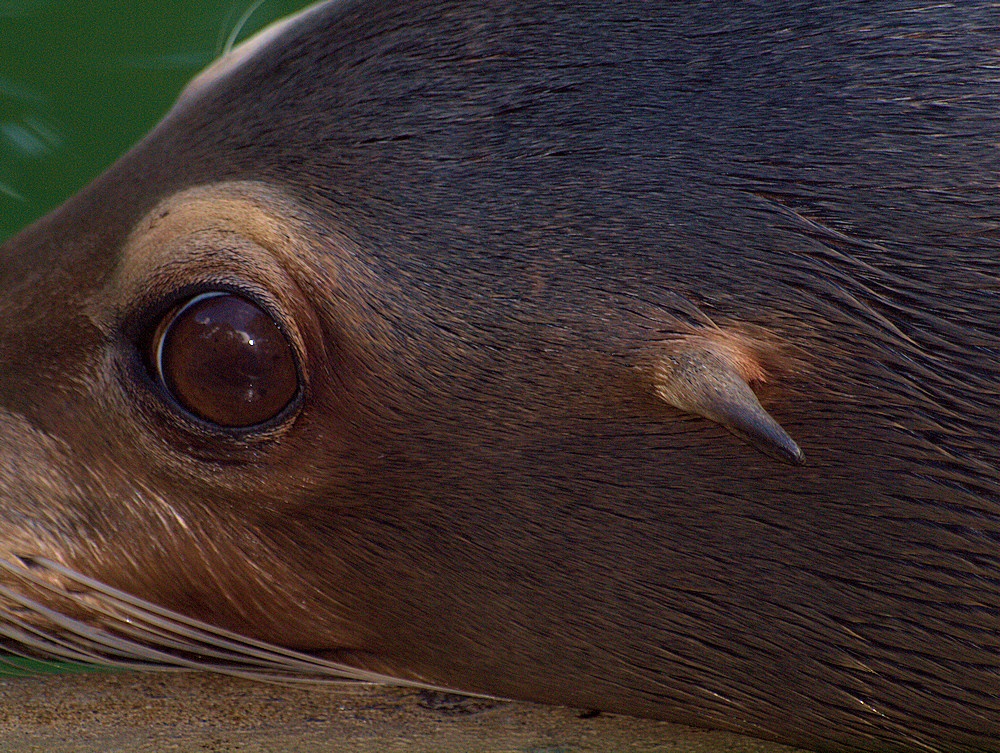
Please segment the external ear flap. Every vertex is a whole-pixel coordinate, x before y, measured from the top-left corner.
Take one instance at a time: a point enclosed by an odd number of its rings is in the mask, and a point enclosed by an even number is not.
[[[663,400],[683,411],[697,414],[715,422],[769,456],[790,464],[798,465],[804,463],[805,457],[798,445],[763,408],[748,383],[748,379],[762,374],[759,366],[736,349],[706,338],[695,336],[676,341],[657,362],[654,370],[656,392]]]

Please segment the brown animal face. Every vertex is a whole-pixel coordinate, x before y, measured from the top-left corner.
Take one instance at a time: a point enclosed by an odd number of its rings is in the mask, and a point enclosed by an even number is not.
[[[187,191],[156,206],[110,254],[101,244],[68,254],[11,289],[5,345],[19,349],[5,360],[5,392],[12,400],[4,414],[5,471],[1,483],[5,502],[4,547],[8,559],[47,558],[194,616],[238,629],[257,624],[261,637],[313,648],[344,644],[334,621],[325,620],[320,639],[281,627],[290,610],[307,615],[300,605],[310,584],[295,573],[303,565],[292,556],[280,556],[256,532],[268,515],[279,514],[316,487],[315,468],[342,447],[336,438],[317,454],[296,446],[294,427],[306,432],[313,408],[333,399],[324,379],[336,360],[338,378],[348,377],[348,356],[329,349],[323,326],[297,281],[309,279],[310,267],[297,261],[293,244],[300,243],[293,208],[254,184]],[[280,589],[291,604],[275,613],[270,599],[275,579],[287,573]],[[302,461],[290,494],[288,470],[296,454]],[[62,292],[74,261],[82,282]],[[231,580],[226,562],[240,562],[245,571]],[[205,302],[236,302],[236,308],[205,308]],[[41,225],[42,242],[52,242],[52,231]],[[281,228],[275,224],[273,211],[284,210]]]
[[[0,249],[0,619],[9,643],[41,654],[133,663],[170,662],[266,675],[299,673],[397,680],[690,722],[813,747],[987,750],[1000,736],[996,631],[1000,625],[997,252],[998,93],[990,77],[989,16],[821,8],[627,4],[423,3],[329,3],[198,77],[163,123],[94,185]]]

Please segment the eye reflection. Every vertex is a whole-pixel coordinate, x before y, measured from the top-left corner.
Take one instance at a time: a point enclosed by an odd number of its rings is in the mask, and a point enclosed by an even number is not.
[[[228,292],[214,291],[199,294],[169,312],[159,324],[150,343],[149,359],[160,382],[177,403],[199,418],[226,428],[244,428],[263,423],[277,416],[292,400],[300,389],[293,348],[271,315],[250,300]]]

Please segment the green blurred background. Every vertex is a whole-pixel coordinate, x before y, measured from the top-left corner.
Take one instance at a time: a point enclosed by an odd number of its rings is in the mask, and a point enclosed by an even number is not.
[[[0,0],[0,242],[62,202],[111,164],[163,116],[187,80],[221,54],[231,36],[240,41],[275,20],[311,3],[307,0]],[[80,669],[64,663],[45,664],[0,655],[0,675]]]
[[[102,171],[161,118],[187,80],[221,54],[231,34],[241,40],[275,20],[311,3],[303,0],[0,0],[0,242],[63,201]]]

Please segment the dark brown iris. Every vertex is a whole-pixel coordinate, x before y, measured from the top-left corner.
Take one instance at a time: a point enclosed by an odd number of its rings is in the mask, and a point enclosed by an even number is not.
[[[287,338],[269,314],[250,301],[235,294],[212,292],[196,296],[169,313],[159,325],[150,344],[150,359],[163,385],[181,406],[200,418],[223,427],[244,428],[263,423],[277,416],[294,398],[300,388],[293,350]]]

